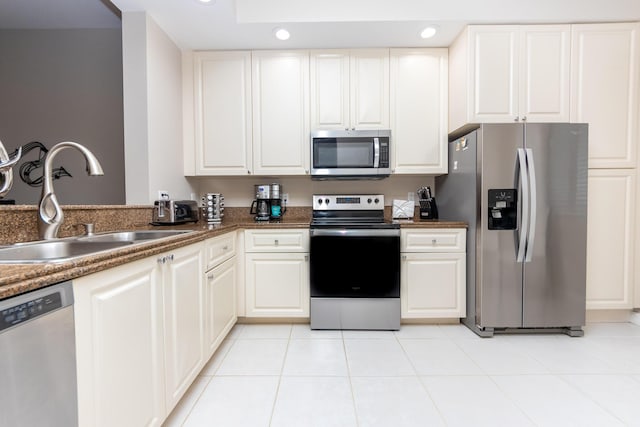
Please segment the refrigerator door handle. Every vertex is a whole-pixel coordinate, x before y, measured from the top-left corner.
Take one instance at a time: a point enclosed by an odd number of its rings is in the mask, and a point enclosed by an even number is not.
[[[519,176],[520,185],[522,189],[521,219],[521,223],[519,228],[518,243],[516,260],[519,264],[525,261],[525,254],[527,243],[527,235],[529,228],[529,189],[527,161],[525,149],[521,148],[517,148],[517,155],[516,172]]]
[[[527,240],[525,262],[530,262],[532,258],[536,225],[537,197],[536,176],[535,171],[534,158],[532,149],[528,148],[526,149],[527,167],[529,174],[530,195],[531,199],[529,221],[529,227]]]

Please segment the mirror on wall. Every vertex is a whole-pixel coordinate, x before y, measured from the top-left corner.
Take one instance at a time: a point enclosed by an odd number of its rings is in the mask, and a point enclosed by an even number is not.
[[[0,24],[0,113],[0,140],[10,153],[23,146],[22,158],[13,168],[13,186],[4,197],[5,201],[12,200],[17,204],[37,204],[40,198],[43,170],[43,157],[49,149],[59,142],[72,141],[84,145],[96,155],[104,168],[104,177],[90,177],[86,175],[84,158],[74,150],[64,150],[54,159],[54,172],[56,193],[61,204],[87,205],[98,204],[125,204],[122,50],[122,36],[121,21],[115,10],[100,0],[84,0],[77,7],[77,16],[69,16],[65,13],[52,13],[51,7],[37,7],[41,0],[24,0],[3,8]]]

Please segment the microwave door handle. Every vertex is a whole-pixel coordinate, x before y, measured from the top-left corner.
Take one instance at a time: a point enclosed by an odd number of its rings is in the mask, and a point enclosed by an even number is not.
[[[380,155],[380,145],[379,138],[375,137],[377,138],[373,138],[374,148],[374,168],[378,168],[379,167]]]

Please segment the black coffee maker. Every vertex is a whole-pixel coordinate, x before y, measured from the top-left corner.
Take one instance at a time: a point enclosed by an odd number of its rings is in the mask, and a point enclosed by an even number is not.
[[[268,221],[271,216],[271,198],[270,185],[254,185],[255,189],[256,199],[252,203],[250,210],[250,214],[255,215],[254,219],[257,221]]]

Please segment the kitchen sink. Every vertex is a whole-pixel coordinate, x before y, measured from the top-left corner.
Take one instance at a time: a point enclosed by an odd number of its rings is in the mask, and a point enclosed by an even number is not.
[[[17,244],[0,248],[0,263],[29,263],[56,262],[67,261],[74,258],[90,255],[104,251],[110,250],[133,244],[131,241],[109,242],[91,242],[75,240],[49,240],[31,243]]]
[[[145,242],[180,235],[191,232],[191,230],[140,230],[136,231],[111,232],[107,233],[33,242],[19,243],[8,246],[0,247],[0,264],[15,263],[34,263],[70,261],[77,258]]]
[[[135,231],[111,232],[77,237],[75,240],[85,242],[139,242],[152,240],[190,233],[192,230],[139,230]]]

